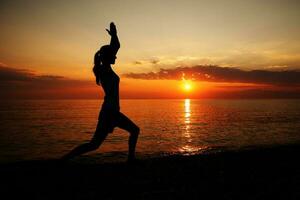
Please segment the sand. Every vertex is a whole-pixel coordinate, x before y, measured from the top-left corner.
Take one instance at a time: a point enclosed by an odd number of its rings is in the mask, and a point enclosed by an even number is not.
[[[129,165],[123,162],[115,163],[99,163],[95,164],[73,161],[62,163],[52,160],[23,161],[19,162],[0,164],[1,182],[1,199],[127,199],[210,199],[214,198],[225,199],[300,199],[300,166],[299,161],[300,145],[291,144],[279,146],[252,148],[243,150],[185,156],[175,155],[141,160],[137,165]]]

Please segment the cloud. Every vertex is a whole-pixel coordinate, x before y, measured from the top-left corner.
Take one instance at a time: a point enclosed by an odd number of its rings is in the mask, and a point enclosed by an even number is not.
[[[71,84],[78,84],[82,85],[82,83],[86,83],[86,81],[74,80],[66,78],[62,76],[52,75],[40,75],[35,73],[34,71],[26,69],[22,69],[7,67],[0,66],[0,83],[3,84],[11,84],[19,82],[30,84],[35,84],[41,86],[46,83],[47,83],[47,87],[49,87],[57,85],[61,85],[67,86]]]
[[[161,69],[157,72],[143,73],[131,73],[124,75],[127,77],[148,80],[160,79],[181,80],[183,77],[197,81],[226,82],[253,83],[264,83],[261,85],[246,86],[233,84],[227,85],[217,84],[207,92],[192,93],[194,98],[300,98],[300,88],[299,71],[277,71],[277,72],[262,70],[255,70],[249,71],[233,68],[227,68],[215,66],[195,66],[193,67],[179,67],[171,69]],[[61,76],[37,74],[35,71],[24,69],[13,68],[5,66],[0,66],[0,99],[49,99],[82,98],[100,98],[103,94],[101,89],[96,85],[94,80],[74,80]],[[120,92],[120,96],[130,98],[184,98],[181,93],[171,92],[167,94],[158,92],[157,86],[147,88],[142,92],[134,87],[127,87],[125,83],[127,89]],[[288,86],[286,87],[274,87],[271,85]],[[270,84],[270,87],[264,84]],[[169,84],[167,81],[165,84]]]
[[[92,87],[94,83],[93,81],[77,80],[73,80],[62,76],[50,75],[40,75],[31,70],[14,68],[9,67],[5,66],[0,66],[0,91],[1,89],[0,97],[5,99],[14,98],[63,98],[80,97],[80,92],[83,99],[86,94],[85,91]],[[87,95],[90,97],[93,93]]]
[[[161,69],[157,72],[141,73],[132,73],[124,74],[125,77],[129,78],[150,80],[161,79],[180,80],[184,77],[186,79],[190,79],[196,81],[223,82],[251,83],[260,84],[283,85],[295,85],[300,86],[300,71],[278,71],[256,70],[252,70],[248,71],[236,68],[230,67],[209,66],[205,65],[197,65],[192,67],[180,67],[169,69]]]
[[[141,65],[143,63],[140,61],[134,61],[133,63],[136,65]]]
[[[159,59],[155,58],[153,59],[151,59],[150,62],[151,63],[155,65],[159,63],[161,61]]]
[[[6,67],[8,66],[4,63],[0,62],[0,67]]]
[[[9,68],[9,67],[1,65],[0,68],[0,82],[9,81],[28,81],[33,79],[34,78],[34,74],[32,71],[24,69]]]
[[[141,64],[146,65],[148,64],[153,65],[158,65],[156,64],[160,63],[160,59],[155,57],[156,58],[153,58],[145,60],[137,60],[133,61],[133,64],[138,65],[143,65]]]

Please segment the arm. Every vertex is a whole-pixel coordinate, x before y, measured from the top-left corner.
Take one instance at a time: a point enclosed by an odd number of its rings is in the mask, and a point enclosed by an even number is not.
[[[106,30],[109,34],[111,36],[111,40],[110,45],[112,49],[114,54],[116,55],[118,51],[119,47],[120,49],[120,44],[117,34],[117,32],[115,24],[113,22],[111,23],[110,24],[110,30],[106,29]]]

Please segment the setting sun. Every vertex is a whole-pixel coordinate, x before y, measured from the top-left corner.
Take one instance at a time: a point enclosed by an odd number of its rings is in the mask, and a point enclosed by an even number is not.
[[[189,83],[185,83],[184,88],[187,92],[188,91],[191,89],[191,85]]]
[[[183,90],[187,92],[191,90],[192,88],[192,86],[191,82],[184,80],[183,85]]]

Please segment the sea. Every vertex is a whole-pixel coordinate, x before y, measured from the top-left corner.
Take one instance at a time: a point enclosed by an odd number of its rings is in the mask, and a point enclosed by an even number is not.
[[[141,131],[137,145],[137,157],[142,158],[173,155],[189,155],[230,150],[236,150],[276,145],[300,143],[300,100],[294,99],[246,99],[240,100],[208,99],[121,99],[121,112],[127,116],[140,127]],[[96,127],[102,100],[0,100],[0,162],[3,163],[30,160],[58,159],[78,145],[88,142],[92,137]],[[109,162],[126,160],[127,154],[129,133],[116,127],[114,132],[108,135],[106,139],[99,149],[81,156],[75,159]]]

